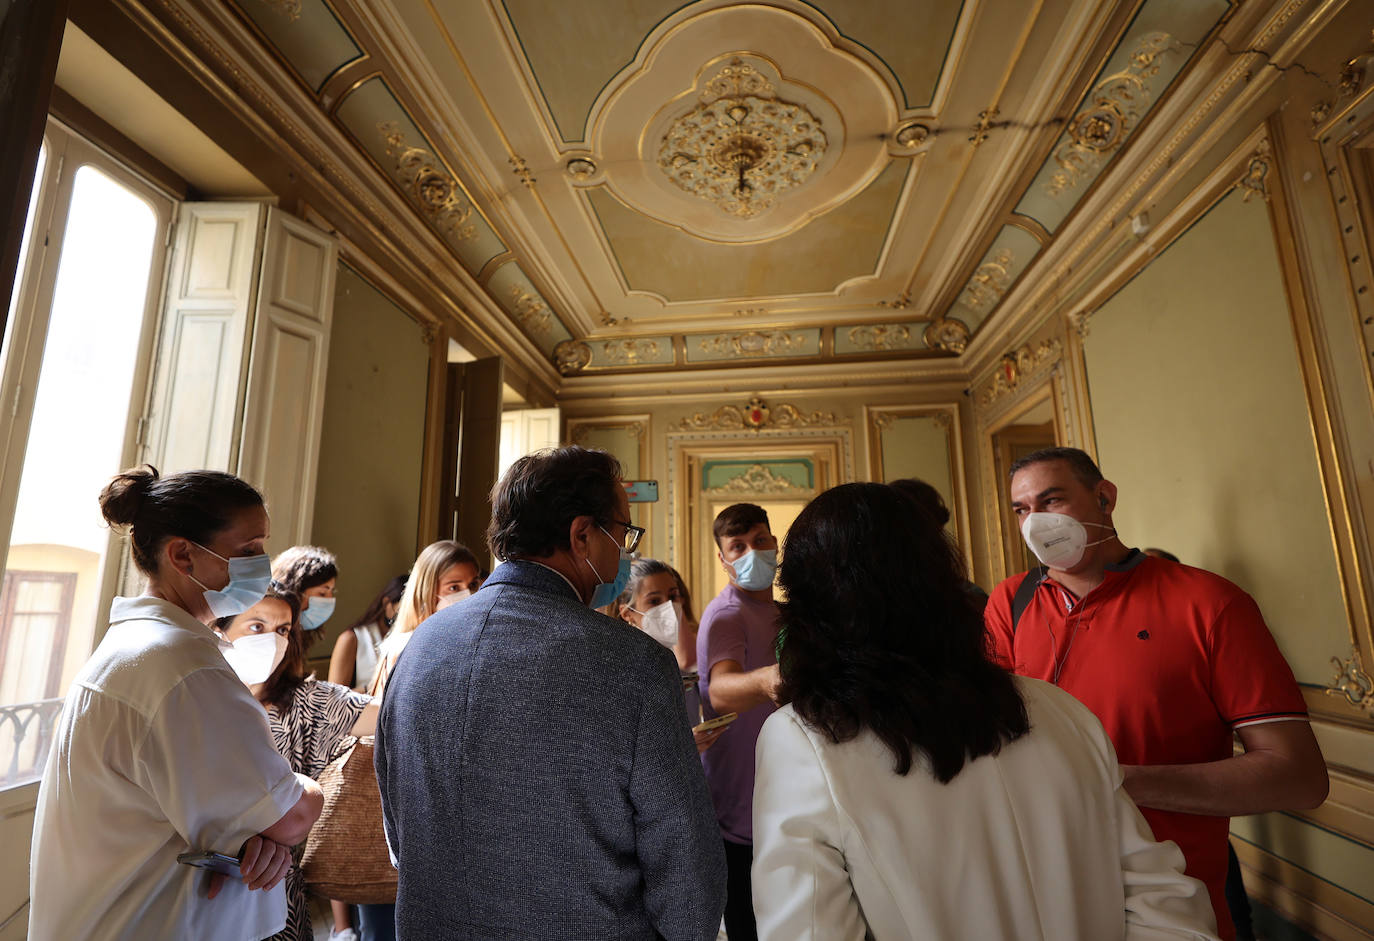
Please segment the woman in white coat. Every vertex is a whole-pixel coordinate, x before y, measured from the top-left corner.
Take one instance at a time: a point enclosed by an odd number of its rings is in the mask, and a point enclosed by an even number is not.
[[[754,813],[753,900],[763,941],[941,939],[948,941],[1093,941],[1214,938],[1215,923],[1204,886],[1182,874],[1184,859],[1174,843],[1157,843],[1123,788],[1113,748],[1096,718],[1072,697],[1045,683],[1011,676],[986,659],[981,618],[966,599],[962,559],[941,528],[906,496],[883,484],[848,484],[823,493],[804,509],[789,531],[779,577],[788,599],[782,606],[781,701],[788,704],[767,720],[758,739]]]

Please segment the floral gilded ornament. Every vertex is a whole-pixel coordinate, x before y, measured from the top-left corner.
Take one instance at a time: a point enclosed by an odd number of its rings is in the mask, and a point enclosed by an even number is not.
[[[806,334],[793,334],[782,331],[768,333],[753,331],[739,334],[722,334],[702,339],[699,344],[700,351],[737,358],[768,356],[804,350],[807,340]]]
[[[656,165],[672,183],[688,193],[716,204],[724,213],[749,219],[770,208],[778,196],[808,181],[826,151],[827,139],[818,119],[803,104],[781,100],[768,78],[742,59],[734,58],[706,82],[693,108],[673,121],[660,143]]]
[[[942,318],[929,324],[922,335],[927,347],[962,354],[966,348],[970,337],[970,331],[966,324],[957,319]]]
[[[1085,107],[1073,117],[1067,130],[1067,139],[1054,151],[1053,160],[1059,167],[1045,184],[1046,193],[1056,198],[1097,169],[1118,149],[1143,116],[1152,100],[1150,81],[1161,71],[1164,56],[1180,48],[1180,44],[1166,32],[1151,32],[1142,37],[1129,58],[1126,68],[1103,78],[1094,88]]]
[[[721,485],[704,492],[709,495],[716,496],[753,494],[758,495],[806,492],[807,488],[798,485],[786,478],[775,475],[763,464],[756,464],[749,467],[745,472]]]
[[[397,122],[381,122],[376,127],[386,143],[386,152],[394,161],[392,171],[394,177],[409,193],[418,207],[436,226],[441,232],[460,240],[472,239],[476,232],[475,226],[468,224],[473,214],[473,206],[466,199],[457,181],[439,167],[439,162],[430,151],[409,144]]]
[[[674,427],[680,431],[694,431],[788,429],[808,427],[830,427],[848,423],[847,419],[841,420],[832,412],[811,411],[807,414],[788,402],[770,407],[758,396],[753,396],[745,406],[725,405],[710,413],[699,412],[678,422]]]
[[[910,348],[912,338],[910,328],[904,324],[874,324],[851,328],[847,335],[848,341],[859,349],[871,351],[884,351]]]
[[[1352,647],[1350,659],[1346,660],[1336,657],[1331,658],[1331,663],[1336,672],[1330,686],[1325,689],[1327,695],[1342,697],[1351,705],[1365,711],[1374,717],[1374,679],[1364,670],[1361,655],[1358,647]]]
[[[608,340],[601,344],[603,360],[608,364],[617,365],[634,365],[647,360],[658,360],[660,353],[660,344],[654,340],[632,339]]]
[[[566,376],[580,372],[590,364],[593,355],[590,346],[583,341],[570,339],[561,342],[554,347],[553,354],[553,361],[560,374]]]
[[[1002,248],[987,261],[979,265],[962,292],[962,304],[977,313],[989,310],[998,302],[1009,285],[1011,280],[1010,268],[1016,261],[1010,249]]]
[[[1057,337],[1042,341],[1034,347],[1023,346],[1003,355],[990,381],[978,396],[978,405],[985,407],[1016,391],[1024,380],[1058,359],[1062,349],[1062,343]]]
[[[552,313],[543,299],[515,284],[510,291],[514,317],[532,334],[544,336],[550,332],[552,325]]]

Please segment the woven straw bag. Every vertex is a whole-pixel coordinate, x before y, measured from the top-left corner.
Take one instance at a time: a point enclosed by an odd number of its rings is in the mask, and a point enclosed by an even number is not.
[[[398,871],[392,866],[383,830],[381,800],[373,762],[374,742],[371,736],[356,740],[320,774],[318,781],[324,793],[323,809],[307,840],[300,866],[305,881],[312,891],[327,898],[353,904],[383,904],[396,902]]]

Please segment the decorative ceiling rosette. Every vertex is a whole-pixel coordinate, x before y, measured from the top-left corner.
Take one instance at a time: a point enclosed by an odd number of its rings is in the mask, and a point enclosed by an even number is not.
[[[804,104],[782,100],[766,75],[737,56],[704,81],[697,105],[671,122],[659,146],[657,166],[674,184],[690,194],[714,203],[725,213],[748,219],[772,207],[777,196],[803,184],[813,175],[829,143],[820,121]]]

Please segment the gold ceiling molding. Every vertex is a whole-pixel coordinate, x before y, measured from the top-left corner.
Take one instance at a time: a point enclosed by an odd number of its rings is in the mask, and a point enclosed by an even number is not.
[[[911,348],[912,344],[912,334],[909,326],[905,324],[871,324],[851,328],[847,333],[848,341],[861,350],[872,351],[885,351]]]
[[[760,396],[753,396],[745,406],[725,405],[710,413],[699,412],[676,423],[672,429],[682,431],[747,430],[751,431],[819,427],[832,427],[849,423],[848,419],[840,419],[832,412],[811,411],[804,412],[788,402],[769,407]]]
[[[547,336],[552,328],[552,314],[547,304],[536,294],[530,292],[519,285],[512,285],[510,292],[514,316],[529,332],[538,336]]]
[[[1271,146],[1268,140],[1264,138],[1259,144],[1247,163],[1246,169],[1235,185],[1243,190],[1243,201],[1248,202],[1252,196],[1258,195],[1267,203],[1270,199],[1267,181],[1271,166]]]
[[[1058,359],[1062,351],[1062,341],[1056,337],[1042,341],[1034,347],[1026,345],[1007,353],[1001,358],[991,380],[978,396],[978,404],[983,407],[988,406],[1005,396],[1015,392],[1024,381]]]
[[[743,333],[723,334],[702,338],[699,343],[699,349],[703,352],[737,358],[769,356],[791,352],[805,347],[808,338],[805,334],[782,331],[762,332],[758,330]]]
[[[725,213],[747,220],[771,208],[776,198],[809,180],[826,151],[828,141],[819,119],[803,104],[780,99],[773,83],[753,65],[734,57],[703,83],[696,106],[671,121],[658,149],[657,167],[675,185],[690,194],[714,203]]]
[[[1001,298],[1011,283],[1010,270],[1016,259],[1010,249],[1002,248],[991,259],[979,265],[964,288],[962,304],[976,312],[991,310]]]
[[[717,496],[734,495],[773,495],[803,493],[810,493],[811,489],[796,484],[784,477],[775,476],[764,464],[754,464],[741,474],[716,487],[702,491],[703,495]]]
[[[1059,167],[1045,184],[1046,192],[1053,197],[1058,197],[1096,169],[1121,146],[1125,138],[1139,121],[1152,97],[1149,81],[1160,72],[1163,56],[1179,48],[1179,43],[1169,33],[1157,31],[1143,35],[1131,55],[1127,68],[1103,78],[1095,87],[1087,106],[1072,118],[1067,131],[1068,139],[1055,150],[1054,159]]]
[[[972,133],[967,139],[976,148],[988,139],[990,130],[999,114],[999,110],[995,107],[979,111],[978,120],[972,129]]]
[[[931,323],[924,331],[923,338],[928,347],[962,354],[966,348],[970,337],[970,331],[967,325],[958,319],[942,318]]]
[[[878,301],[878,306],[886,307],[890,309],[898,310],[905,309],[909,306],[912,298],[910,290],[904,290],[891,300]]]
[[[1351,705],[1365,711],[1374,717],[1374,679],[1364,669],[1359,648],[1352,645],[1350,658],[1332,657],[1330,662],[1336,672],[1331,684],[1323,690],[1327,695],[1342,697]]]
[[[387,121],[378,123],[377,129],[384,139],[388,156],[393,158],[393,174],[413,198],[415,203],[433,222],[440,231],[461,241],[473,238],[476,233],[476,226],[470,223],[474,207],[464,197],[457,181],[439,166],[439,162],[428,149],[410,145],[397,122]]]

